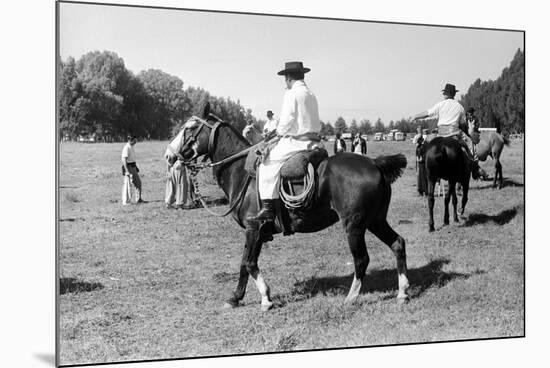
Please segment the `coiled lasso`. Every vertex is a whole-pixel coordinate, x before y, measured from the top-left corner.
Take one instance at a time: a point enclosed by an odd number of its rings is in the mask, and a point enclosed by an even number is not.
[[[315,193],[315,170],[310,162],[308,165],[308,171],[304,179],[304,189],[301,193],[296,195],[286,192],[283,183],[281,183],[279,191],[281,200],[287,208],[292,209],[307,207],[311,205],[313,196]]]

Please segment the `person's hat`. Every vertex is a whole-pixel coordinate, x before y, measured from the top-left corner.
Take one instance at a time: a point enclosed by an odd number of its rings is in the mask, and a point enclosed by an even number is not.
[[[282,70],[277,73],[277,75],[285,75],[289,73],[304,73],[304,74],[310,71],[311,69],[303,67],[303,63],[298,61],[294,61],[290,62],[286,62],[285,65],[285,69]]]
[[[473,107],[470,107],[467,112],[469,113],[473,113],[477,110]]]
[[[271,115],[272,117],[273,113],[270,109],[269,111],[268,109],[267,114],[269,117]]]
[[[459,91],[458,89],[457,91],[455,85],[447,83],[442,91],[443,92],[450,94],[457,94],[455,93]]]

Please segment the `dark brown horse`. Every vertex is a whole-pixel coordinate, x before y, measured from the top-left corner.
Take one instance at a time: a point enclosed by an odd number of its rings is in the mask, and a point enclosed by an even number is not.
[[[300,232],[312,232],[321,230],[332,225],[340,219],[347,234],[348,241],[355,264],[355,276],[345,302],[353,302],[358,297],[369,260],[365,239],[365,233],[367,229],[390,247],[396,257],[399,289],[397,299],[401,302],[408,300],[407,290],[408,286],[405,245],[404,239],[393,230],[386,220],[391,194],[391,184],[400,176],[407,160],[403,155],[383,156],[373,160],[365,156],[346,153],[326,158],[318,167],[318,185],[317,200],[307,215],[312,217],[308,225],[301,228]],[[259,210],[255,179],[250,177],[245,169],[245,157],[237,154],[251,146],[231,125],[211,118],[207,108],[202,119],[193,117],[184,126],[182,130],[169,145],[175,156],[188,160],[205,155],[214,163],[221,163],[214,167],[214,174],[219,185],[225,193],[233,210],[231,212],[234,219],[245,231],[245,242],[237,287],[225,304],[229,307],[236,307],[244,297],[249,276],[253,278],[262,297],[261,306],[262,310],[269,310],[273,305],[270,295],[270,290],[263,278],[258,265],[258,260],[264,239],[261,235],[261,227],[258,223],[245,221],[247,217],[257,214]]]
[[[444,220],[445,225],[449,225],[449,202],[452,197],[453,209],[453,218],[455,222],[459,221],[457,213],[457,205],[456,184],[460,183],[463,191],[462,200],[461,215],[463,215],[468,198],[469,185],[471,170],[466,157],[458,140],[452,137],[436,137],[428,142],[425,151],[425,157],[426,173],[428,181],[429,232],[435,231],[433,216],[434,198],[434,190],[436,182],[440,179],[448,180],[449,188],[445,195],[444,203],[445,207]]]
[[[500,190],[503,186],[503,181],[502,166],[500,160],[500,156],[502,152],[504,145],[509,146],[510,143],[509,140],[498,133],[493,131],[488,136],[484,138],[476,145],[476,149],[478,157],[480,161],[485,161],[488,156],[492,157],[494,164],[495,169],[495,173],[493,181],[493,188],[497,187],[497,179],[498,181],[498,187]]]

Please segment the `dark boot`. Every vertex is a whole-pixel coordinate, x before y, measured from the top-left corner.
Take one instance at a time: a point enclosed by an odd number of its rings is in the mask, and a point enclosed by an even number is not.
[[[265,199],[267,200],[262,200],[262,208],[260,212],[255,216],[251,216],[246,219],[249,221],[255,221],[259,222],[266,221],[272,222],[275,218],[274,199]]]

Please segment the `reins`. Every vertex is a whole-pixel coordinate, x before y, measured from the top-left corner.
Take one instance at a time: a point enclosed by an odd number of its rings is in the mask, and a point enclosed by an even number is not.
[[[221,160],[216,162],[212,162],[204,164],[194,164],[183,159],[182,155],[172,149],[169,144],[170,150],[191,171],[190,178],[195,194],[206,211],[215,216],[220,217],[226,216],[234,210],[238,205],[242,203],[252,178],[247,172],[245,181],[237,197],[226,212],[220,214],[209,209],[206,202],[200,193],[198,183],[195,178],[199,171],[208,168],[212,168],[225,165],[247,155],[253,146],[247,148]],[[211,124],[205,120],[197,117],[192,117],[201,123],[201,126],[193,136],[192,139],[196,139],[202,128],[205,125],[211,129],[209,138],[207,155],[211,160],[217,130],[221,125],[226,123],[216,117],[217,121],[213,124]]]

